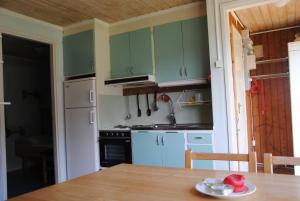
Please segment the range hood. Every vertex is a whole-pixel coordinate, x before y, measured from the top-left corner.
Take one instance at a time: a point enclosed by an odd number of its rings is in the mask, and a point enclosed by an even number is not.
[[[136,87],[141,86],[154,85],[156,84],[155,79],[156,78],[152,75],[142,75],[138,76],[133,76],[129,77],[117,78],[106,80],[104,81],[105,85],[115,85],[129,87]]]

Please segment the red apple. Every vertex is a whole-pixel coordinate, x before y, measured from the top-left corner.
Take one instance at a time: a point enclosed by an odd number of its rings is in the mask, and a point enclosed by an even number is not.
[[[234,192],[241,192],[245,190],[245,177],[242,175],[236,174],[232,174],[228,176],[224,179],[224,184],[232,185],[234,188]]]

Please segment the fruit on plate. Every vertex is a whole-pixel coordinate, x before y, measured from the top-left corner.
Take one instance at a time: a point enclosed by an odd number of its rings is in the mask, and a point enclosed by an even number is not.
[[[243,175],[237,174],[232,174],[228,176],[224,179],[224,184],[226,184],[230,185],[234,187],[234,192],[243,192],[245,189],[245,177]]]

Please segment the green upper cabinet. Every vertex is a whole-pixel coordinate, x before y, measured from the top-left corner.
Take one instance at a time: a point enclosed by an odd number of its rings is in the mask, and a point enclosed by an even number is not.
[[[111,77],[114,78],[123,77],[128,76],[131,64],[130,63],[130,48],[129,33],[123,33],[125,34],[121,34],[113,36],[110,39],[111,62]]]
[[[111,61],[111,77],[114,78],[125,77],[137,75],[142,75],[153,74],[152,55],[151,36],[151,32],[150,28],[141,29],[136,31],[115,35],[110,37]]]
[[[184,62],[187,79],[199,79],[203,78],[205,79],[208,77],[210,69],[209,56],[208,32],[207,23],[207,17],[194,18],[196,19],[187,20],[182,22],[183,38]]]
[[[64,72],[65,76],[74,76],[95,73],[94,62],[94,33],[93,29],[88,31],[82,32],[64,37],[63,40],[64,67]]]
[[[153,73],[152,55],[151,36],[151,32],[150,28],[145,28],[147,29],[143,29],[135,31],[129,33],[130,37],[130,51],[131,55],[130,55],[133,74],[134,75],[148,75],[148,74],[152,75]]]
[[[175,81],[183,79],[183,74],[182,70],[183,64],[183,56],[182,39],[181,22],[172,23],[158,26],[157,25],[154,29],[155,52],[156,64],[156,78],[157,82],[166,82]]]
[[[206,16],[196,18],[177,22],[154,27],[155,52],[156,66],[156,78],[159,83],[166,82],[184,80],[195,80],[204,78],[206,79],[209,73],[210,66],[209,65],[209,56],[208,35],[207,20]]]

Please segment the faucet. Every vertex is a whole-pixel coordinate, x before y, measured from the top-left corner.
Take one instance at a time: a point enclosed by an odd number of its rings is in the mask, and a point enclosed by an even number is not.
[[[173,101],[172,101],[171,97],[165,94],[163,94],[159,96],[159,100],[161,98],[163,102],[167,102],[169,103],[169,107],[170,111],[169,115],[167,116],[170,122],[170,123],[172,126],[176,126],[176,119],[173,105]]]
[[[176,119],[174,110],[173,103],[172,99],[169,97],[169,104],[170,112],[168,116],[169,121],[170,119],[170,124],[173,126],[177,125],[176,124]]]

